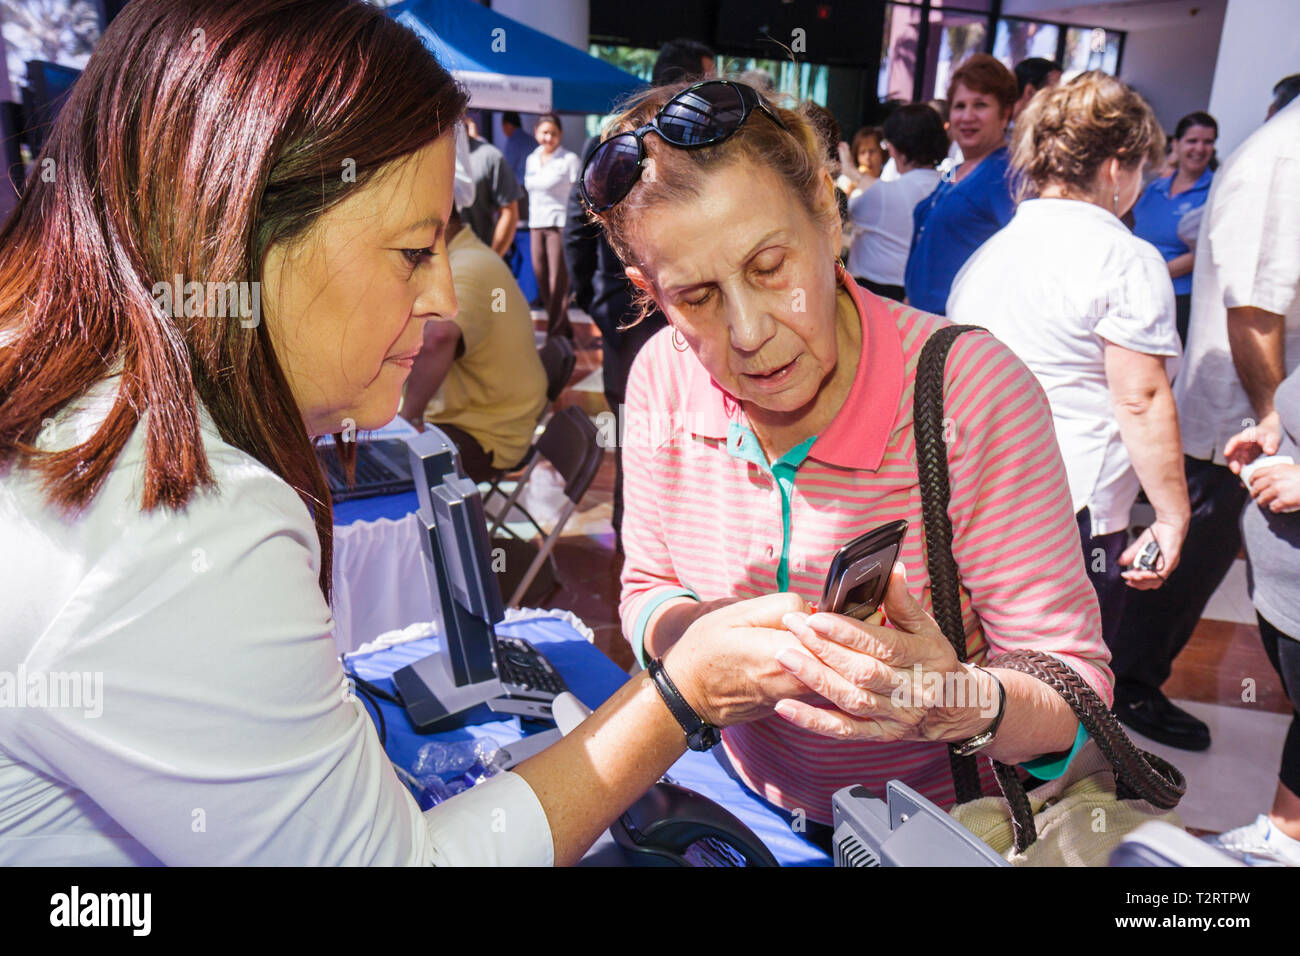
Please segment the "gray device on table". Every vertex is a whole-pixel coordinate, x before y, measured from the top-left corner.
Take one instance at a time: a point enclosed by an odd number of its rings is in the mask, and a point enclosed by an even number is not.
[[[1109,867],[1242,867],[1243,862],[1181,829],[1163,821],[1154,820],[1143,824],[1125,837],[1111,854],[1108,863]]]
[[[846,787],[836,792],[832,800],[834,865],[838,867],[921,866],[1010,866],[994,850],[933,803],[897,779],[887,783],[887,800],[881,801],[863,786]]]
[[[557,671],[529,643],[519,638],[498,638],[493,627],[505,617],[499,589],[491,568],[489,544],[481,497],[474,482],[460,475],[456,448],[436,426],[408,439],[419,504],[418,518],[425,531],[420,537],[435,591],[435,610],[444,649],[394,673],[393,678],[415,730],[427,734],[463,725],[471,708],[486,703],[492,711],[538,720],[551,720],[550,701],[566,688]]]

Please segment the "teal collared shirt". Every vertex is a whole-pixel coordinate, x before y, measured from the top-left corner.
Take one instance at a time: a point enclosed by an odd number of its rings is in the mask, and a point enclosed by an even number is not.
[[[774,463],[769,464],[759,442],[751,429],[736,422],[730,422],[726,442],[727,451],[732,457],[753,463],[772,477],[776,483],[781,495],[782,517],[782,547],[777,573],[778,591],[785,592],[789,586],[789,557],[791,530],[791,502],[797,470],[806,460],[818,436],[812,436],[789,450]]]

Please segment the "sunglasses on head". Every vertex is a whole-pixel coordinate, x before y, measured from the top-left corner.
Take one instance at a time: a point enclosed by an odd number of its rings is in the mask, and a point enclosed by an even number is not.
[[[733,136],[755,110],[761,112],[788,133],[788,127],[765,105],[757,92],[747,85],[727,80],[708,80],[693,85],[671,98],[648,123],[635,130],[620,133],[605,140],[593,151],[584,166],[580,182],[582,197],[589,208],[596,213],[605,212],[626,197],[641,176],[646,156],[643,140],[647,132],[656,132],[664,142],[676,148],[687,149],[716,145]]]

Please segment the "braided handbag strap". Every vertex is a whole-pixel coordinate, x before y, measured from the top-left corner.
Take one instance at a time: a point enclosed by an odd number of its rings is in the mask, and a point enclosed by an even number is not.
[[[980,326],[945,326],[931,335],[922,350],[916,374],[914,401],[914,427],[925,536],[926,561],[931,583],[933,616],[962,662],[968,660],[960,604],[959,574],[952,552],[952,525],[947,511],[950,495],[947,451],[943,426],[943,377],[949,350],[957,337]],[[1114,769],[1118,799],[1144,799],[1159,809],[1173,809],[1186,791],[1186,782],[1179,770],[1161,758],[1137,748],[1097,694],[1074,670],[1052,656],[1032,651],[1014,651],[989,661],[986,665],[1025,673],[1052,687],[1064,699]],[[995,775],[1010,809],[1016,851],[1022,852],[1037,839],[1032,809],[1020,777],[1012,766],[993,761]],[[959,757],[949,749],[958,804],[981,797],[975,756]]]
[[[944,326],[931,335],[923,347],[915,376],[913,418],[918,476],[921,490],[926,559],[930,579],[933,616],[962,663],[967,660],[966,639],[961,611],[958,570],[952,552],[952,524],[947,510],[950,497],[948,459],[943,422],[944,375],[948,353],[954,340],[960,335],[980,327],[965,325]],[[975,756],[960,757],[950,748],[949,753],[957,802],[964,803],[982,796]]]
[[[1118,796],[1122,799],[1142,799],[1163,810],[1173,809],[1179,803],[1186,790],[1186,782],[1180,771],[1159,756],[1140,750],[1132,741],[1102,700],[1077,672],[1056,658],[1039,652],[1015,651],[1004,654],[989,662],[988,666],[1017,671],[1032,676],[1053,688],[1068,704],[1115,771]]]
[[[1115,777],[1117,799],[1142,799],[1163,810],[1171,809],[1177,805],[1186,791],[1186,781],[1178,769],[1158,756],[1137,748],[1101,699],[1074,670],[1050,655],[1029,651],[1017,651],[1004,654],[988,662],[987,666],[1022,672],[1052,687],[1066,701],[1112,767]],[[1022,782],[1012,767],[994,760],[995,776],[1010,807],[1015,850],[1021,854],[1037,840],[1037,833],[1032,811]]]

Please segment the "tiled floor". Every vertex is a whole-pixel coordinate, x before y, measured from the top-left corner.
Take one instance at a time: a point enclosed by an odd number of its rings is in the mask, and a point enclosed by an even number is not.
[[[555,551],[561,587],[547,602],[548,606],[570,609],[592,628],[597,646],[624,669],[632,669],[636,664],[631,648],[622,635],[617,611],[622,557],[616,551],[611,521],[614,480],[613,456],[607,453],[597,476],[575,515],[570,520]],[[594,416],[607,409],[600,377],[601,356],[599,330],[578,310],[570,310],[574,325],[577,362],[570,386],[556,404],[561,407],[576,405]]]
[[[1186,825],[1197,830],[1220,830],[1249,821],[1271,804],[1279,757],[1291,710],[1279,681],[1263,651],[1246,592],[1244,561],[1239,560],[1211,602],[1193,637],[1177,661],[1164,691],[1210,725],[1214,743],[1208,752],[1193,755],[1138,738],[1138,744],[1171,760],[1187,776],[1190,788],[1179,810]],[[614,459],[608,453],[597,478],[565,532],[556,550],[561,586],[547,604],[572,610],[592,627],[598,647],[625,669],[636,667],[631,649],[623,637],[617,613],[621,557],[615,553],[611,521]],[[577,404],[594,416],[605,408],[599,376],[599,332],[576,310],[578,366],[571,385],[558,403],[562,406]]]

